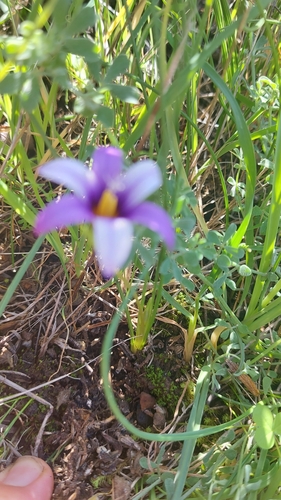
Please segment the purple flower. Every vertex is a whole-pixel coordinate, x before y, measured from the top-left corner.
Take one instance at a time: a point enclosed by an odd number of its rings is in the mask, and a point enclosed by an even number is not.
[[[104,276],[109,277],[113,276],[126,262],[132,249],[133,237],[133,224],[141,224],[158,233],[160,237],[170,249],[175,245],[175,234],[170,217],[161,207],[145,199],[161,186],[162,182],[161,172],[157,164],[149,160],[140,161],[127,170],[123,170],[123,156],[122,151],[114,147],[98,147],[93,154],[93,166],[91,171],[82,162],[72,159],[56,159],[39,168],[39,174],[54,182],[65,185],[74,194],[65,194],[59,200],[55,200],[48,204],[38,215],[35,222],[35,231],[38,236],[60,227],[83,223],[92,223],[94,232],[94,245],[96,254]]]

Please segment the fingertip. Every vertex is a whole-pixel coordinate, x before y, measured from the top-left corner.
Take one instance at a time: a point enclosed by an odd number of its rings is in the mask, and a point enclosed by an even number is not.
[[[16,460],[15,462],[0,473],[0,496],[1,500],[39,500],[50,500],[54,485],[54,480],[52,471],[48,464],[39,458],[30,456],[23,456]]]

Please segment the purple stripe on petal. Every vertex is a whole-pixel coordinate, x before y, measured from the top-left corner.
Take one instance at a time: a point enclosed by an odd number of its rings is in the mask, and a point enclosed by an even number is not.
[[[130,221],[123,218],[116,218],[96,217],[93,224],[94,228],[94,242],[95,252],[103,275],[108,278],[114,276],[118,270],[124,266],[129,256],[132,247],[133,237],[133,225]]]
[[[39,212],[36,218],[34,228],[36,235],[45,234],[56,229],[86,222],[92,222],[94,217],[93,214],[84,201],[81,200],[70,194],[66,194],[60,198],[51,202]]]
[[[94,152],[92,156],[93,160],[93,166],[92,168],[98,179],[100,179],[104,184],[103,189],[107,188],[115,190],[115,184],[122,171],[123,165],[123,154],[122,150],[114,147],[98,147]]]
[[[162,185],[162,175],[159,166],[154,162],[150,160],[145,160],[136,163],[134,166],[130,167],[124,176],[124,190],[121,192],[119,197],[120,201],[120,214],[126,216],[127,211],[136,206],[148,197]]]
[[[172,220],[165,210],[157,205],[153,203],[148,201],[140,204],[136,207],[131,210],[127,216],[128,219],[135,223],[146,226],[151,230],[159,234],[160,238],[164,241],[169,249],[173,248],[175,244],[175,231],[172,224]]]
[[[94,198],[98,199],[101,192],[100,183],[92,171],[91,171],[80,161],[73,159],[59,158],[61,159],[55,159],[44,165],[39,168],[39,174],[51,181],[63,185],[74,192],[78,197]]]

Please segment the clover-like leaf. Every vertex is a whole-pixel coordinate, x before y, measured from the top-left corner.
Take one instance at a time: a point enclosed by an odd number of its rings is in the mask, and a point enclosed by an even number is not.
[[[258,404],[253,411],[253,419],[256,424],[255,437],[256,442],[259,447],[265,450],[272,448],[274,444],[274,419],[272,413],[269,408],[261,404]],[[278,423],[278,429],[279,427],[279,421]]]
[[[239,267],[238,271],[241,276],[246,277],[250,276],[252,273],[251,269],[248,266],[244,264]]]
[[[275,416],[273,424],[273,432],[279,436],[281,436],[281,413],[279,413]]]

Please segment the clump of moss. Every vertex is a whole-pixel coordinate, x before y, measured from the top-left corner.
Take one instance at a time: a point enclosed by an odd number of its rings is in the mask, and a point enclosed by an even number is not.
[[[171,377],[172,375],[170,371],[166,371],[159,367],[152,366],[146,367],[145,371],[149,389],[159,405],[162,407],[167,409],[169,415],[173,414],[179,399],[182,393],[182,389],[181,384],[173,381]]]
[[[225,410],[221,408],[219,412],[215,408],[211,408],[209,405],[205,405],[203,418],[201,424],[202,428],[207,427],[214,427],[223,423],[227,422],[229,419],[229,415],[227,411],[227,406]],[[204,452],[212,447],[218,439],[217,434],[212,436],[212,435],[202,437],[197,439],[196,446],[197,452]],[[220,435],[223,433],[218,434]]]

